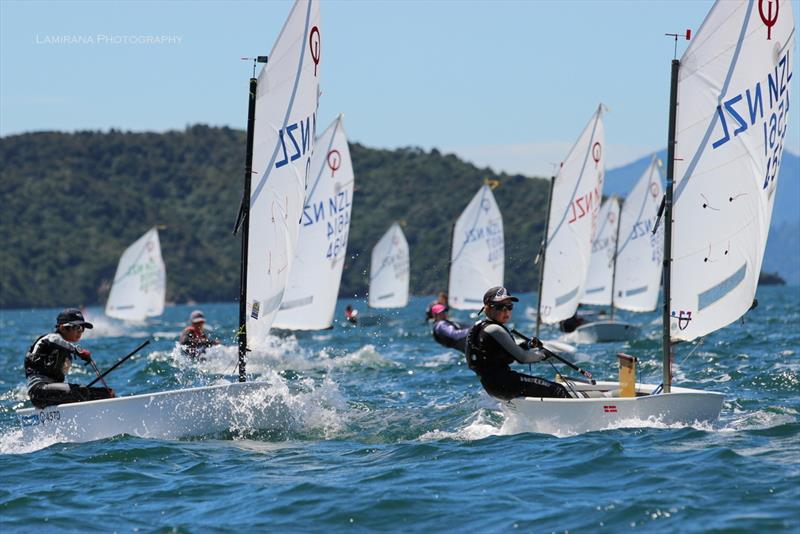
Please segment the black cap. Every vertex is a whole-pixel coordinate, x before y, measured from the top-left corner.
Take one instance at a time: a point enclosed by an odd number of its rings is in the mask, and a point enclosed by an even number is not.
[[[92,329],[93,325],[85,320],[81,311],[76,308],[70,308],[62,310],[58,315],[56,326],[66,325],[77,326],[84,326],[85,328]]]
[[[510,295],[505,287],[500,286],[496,286],[491,288],[484,294],[483,300],[484,306],[492,303],[501,302],[506,300],[510,300],[517,303],[519,299]]]

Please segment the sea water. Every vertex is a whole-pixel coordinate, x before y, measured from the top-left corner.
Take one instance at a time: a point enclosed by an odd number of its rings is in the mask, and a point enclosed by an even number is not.
[[[712,425],[613,429],[577,435],[508,434],[498,402],[485,395],[460,354],[435,344],[423,316],[429,298],[415,298],[401,310],[368,310],[362,300],[342,300],[338,305],[334,329],[316,332],[277,332],[268,345],[249,354],[248,374],[275,384],[269,394],[281,400],[290,412],[284,427],[266,432],[239,431],[189,440],[157,440],[122,436],[86,443],[24,442],[14,410],[27,406],[22,366],[24,353],[36,336],[51,329],[58,310],[5,310],[0,313],[0,523],[3,532],[168,531],[180,532],[239,531],[504,531],[551,532],[574,531],[795,531],[800,530],[800,287],[761,287],[758,296],[760,305],[742,321],[676,350],[675,383],[726,394],[720,421]],[[194,306],[168,307],[163,316],[137,325],[106,319],[98,307],[86,311],[96,326],[81,342],[104,369],[148,337],[154,342],[107,377],[120,396],[236,380],[236,303],[200,305],[222,346],[211,349],[206,362],[192,363],[174,345]],[[618,313],[620,318],[643,326],[643,337],[635,342],[582,346],[572,357],[599,378],[616,380],[616,353],[622,350],[639,358],[639,380],[660,383],[660,313]],[[525,295],[514,311],[514,325],[530,333],[535,296]],[[68,380],[85,384],[95,377],[90,370],[76,363]],[[340,320],[348,303],[360,310],[361,325],[354,327]],[[552,379],[554,372],[549,364],[536,364],[533,372]],[[471,320],[467,312],[457,312],[456,319]],[[542,337],[558,336],[549,327]]]

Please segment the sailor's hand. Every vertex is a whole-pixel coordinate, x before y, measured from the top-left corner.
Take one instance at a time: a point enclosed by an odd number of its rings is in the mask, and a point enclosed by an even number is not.
[[[539,349],[543,348],[543,343],[537,338],[532,336],[531,341],[532,347],[535,348]]]
[[[109,394],[109,398],[115,398],[116,396],[115,391],[113,388],[109,388],[108,390]]]
[[[530,350],[538,348],[538,340],[535,339],[537,338],[533,338],[523,342],[522,347],[522,348],[526,350]]]
[[[91,352],[85,349],[82,349],[77,352],[78,357],[80,357],[83,361],[87,363],[91,361]]]

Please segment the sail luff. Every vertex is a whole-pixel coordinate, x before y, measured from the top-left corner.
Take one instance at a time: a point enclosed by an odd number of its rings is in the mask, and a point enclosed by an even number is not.
[[[545,216],[545,225],[540,247],[540,253],[538,274],[537,297],[537,308],[535,332],[535,337],[539,338],[541,325],[541,311],[543,280],[544,266],[546,259],[547,243],[547,239],[549,228],[549,222],[552,205],[552,195],[556,177],[555,175],[550,178],[547,206]]]
[[[664,218],[664,226],[663,287],[664,300],[662,318],[662,387],[664,393],[671,393],[671,376],[672,347],[670,333],[671,283],[673,208],[674,167],[675,157],[678,80],[680,61],[676,59],[672,61],[671,72],[670,103],[669,109],[667,171]]]
[[[247,132],[245,166],[243,188],[243,197],[241,207],[241,216],[240,275],[239,313],[239,326],[237,332],[238,354],[238,382],[246,382],[247,323],[247,276],[249,233],[249,216],[252,170],[254,132],[257,86],[258,82],[256,78],[251,78],[249,82]]]

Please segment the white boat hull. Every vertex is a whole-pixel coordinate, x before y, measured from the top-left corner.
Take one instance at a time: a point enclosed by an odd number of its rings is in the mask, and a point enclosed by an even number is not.
[[[565,399],[545,398],[518,398],[501,404],[506,417],[504,431],[510,433],[532,432],[559,435],[571,435],[614,428],[641,427],[664,425],[692,425],[713,423],[719,416],[724,398],[723,394],[673,386],[670,393],[650,394],[657,386],[648,384],[638,384],[636,389],[637,397],[618,397],[617,391],[619,386],[618,382],[598,382],[597,385],[573,384],[574,390],[580,395],[589,395],[589,397]]]
[[[64,404],[43,409],[22,409],[17,412],[25,440],[52,439],[62,442],[85,442],[125,434],[146,438],[174,439],[213,434],[221,432],[286,427],[287,412],[282,402],[267,395],[270,384],[263,382],[246,382],[194,388],[77,403]]]
[[[589,323],[579,326],[576,330],[564,338],[568,341],[581,344],[587,344],[608,342],[629,341],[640,338],[641,331],[638,326],[623,322],[613,321],[598,321]]]

